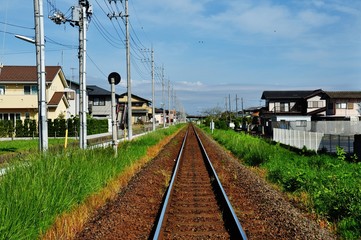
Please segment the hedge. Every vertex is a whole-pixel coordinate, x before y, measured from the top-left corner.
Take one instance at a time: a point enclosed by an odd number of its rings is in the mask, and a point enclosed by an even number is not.
[[[0,120],[0,137],[38,137],[37,124],[36,120],[27,119],[23,121],[17,119],[15,123],[10,120]],[[79,135],[80,123],[79,118],[63,119],[59,118],[53,120],[48,118],[48,137],[65,137],[66,128],[68,128],[68,137],[74,137]],[[108,119],[99,119],[87,118],[87,134],[89,135],[108,132]]]

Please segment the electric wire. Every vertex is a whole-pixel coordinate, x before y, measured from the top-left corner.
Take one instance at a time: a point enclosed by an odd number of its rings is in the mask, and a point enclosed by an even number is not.
[[[106,78],[108,77],[101,69],[89,55],[87,52],[86,56],[87,54],[87,57],[93,64],[102,75]]]
[[[124,48],[124,45],[120,42],[119,42],[120,40],[113,37],[111,33],[103,26],[99,20],[96,15],[93,15],[94,19],[93,24],[94,22],[94,25],[102,37],[112,46],[116,48],[122,48],[122,45]]]
[[[8,26],[20,28],[25,29],[33,30],[36,28],[21,26],[22,25],[11,24],[6,22],[0,21],[0,25],[1,24]]]

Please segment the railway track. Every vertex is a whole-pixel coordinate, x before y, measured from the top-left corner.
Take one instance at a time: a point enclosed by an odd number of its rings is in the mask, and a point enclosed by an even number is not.
[[[217,176],[200,139],[194,127],[190,125],[183,141],[166,195],[164,202],[154,233],[153,239],[247,239],[245,234],[237,218]]]

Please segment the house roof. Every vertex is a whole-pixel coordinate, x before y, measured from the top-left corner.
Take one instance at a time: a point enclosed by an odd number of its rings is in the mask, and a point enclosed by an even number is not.
[[[37,82],[37,67],[35,66],[3,66],[3,67],[0,72],[0,83],[3,82],[10,82],[8,83],[17,82]],[[61,69],[61,67],[59,66],[47,66],[45,67],[46,75],[46,80],[47,82],[51,82],[55,77]]]
[[[139,100],[142,101],[149,103],[151,103],[151,101],[147,99],[140,97],[134,94],[131,94],[131,97]],[[127,96],[127,93],[124,93],[120,95],[119,98],[121,98]]]
[[[88,96],[111,96],[111,91],[106,90],[95,85],[88,85],[87,88]],[[117,98],[120,96],[117,94],[115,94],[116,98]]]
[[[73,85],[79,88],[80,84],[79,83],[72,80],[66,79],[68,85],[71,86]]]
[[[305,99],[315,95],[315,94],[322,93],[322,90],[320,89],[316,89],[318,90],[300,90],[272,91],[264,91],[262,95],[261,99]]]
[[[361,99],[361,91],[326,91],[325,90],[324,95],[322,98],[342,99]]]
[[[63,98],[67,101],[65,97],[64,96],[64,92],[55,92],[52,97],[50,101],[48,103],[48,107],[57,107],[60,102]],[[68,104],[67,102],[66,104]]]
[[[64,93],[62,92],[55,92],[51,99],[48,103],[48,105],[58,105]]]

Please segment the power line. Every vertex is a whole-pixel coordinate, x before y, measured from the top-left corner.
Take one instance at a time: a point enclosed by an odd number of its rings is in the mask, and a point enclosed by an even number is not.
[[[34,30],[35,29],[31,27],[19,26],[21,25],[12,24],[0,21],[0,25],[1,24],[5,25],[19,28],[26,29]]]
[[[89,55],[89,53],[87,53],[87,57],[93,64],[102,75],[106,78],[108,77],[101,69],[94,61]]]

